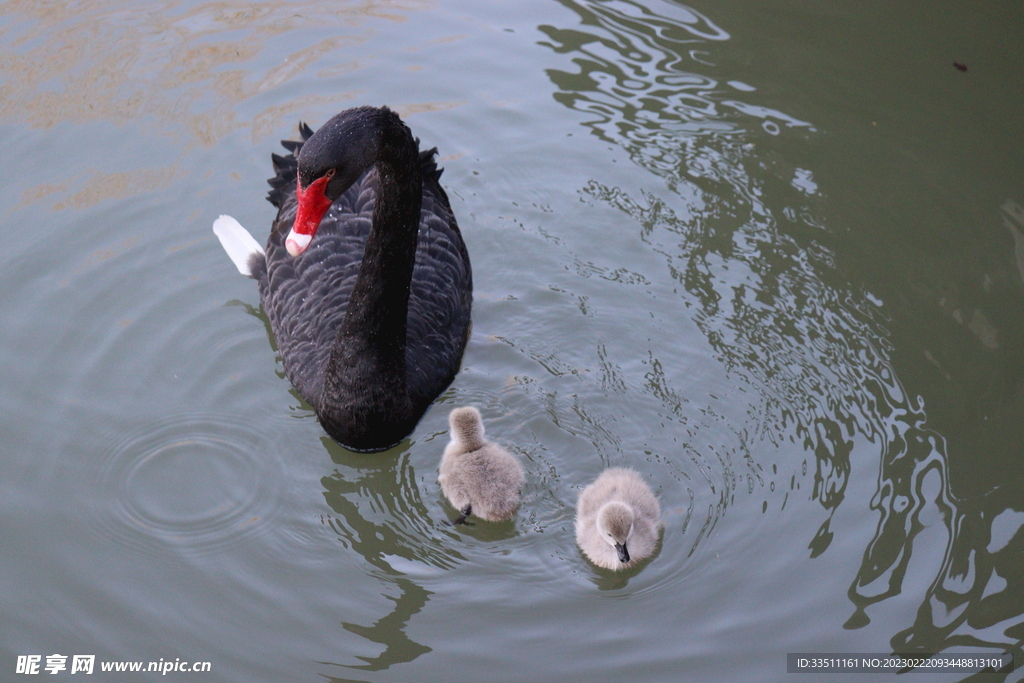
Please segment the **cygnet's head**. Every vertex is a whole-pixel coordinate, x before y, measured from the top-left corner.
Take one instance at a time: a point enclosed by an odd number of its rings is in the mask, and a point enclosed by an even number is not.
[[[449,416],[451,438],[469,449],[475,449],[483,445],[484,429],[480,413],[475,407],[468,406],[458,408],[452,411]]]
[[[633,530],[634,514],[631,507],[618,501],[612,501],[604,505],[599,511],[597,518],[597,528],[603,540],[615,548],[619,560],[624,563],[629,562],[630,558],[627,547],[627,541]]]

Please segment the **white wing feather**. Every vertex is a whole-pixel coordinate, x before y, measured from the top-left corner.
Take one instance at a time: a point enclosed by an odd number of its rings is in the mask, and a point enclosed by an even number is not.
[[[237,220],[227,215],[221,215],[213,224],[213,230],[226,252],[241,274],[251,277],[249,262],[253,255],[265,253],[263,248]]]

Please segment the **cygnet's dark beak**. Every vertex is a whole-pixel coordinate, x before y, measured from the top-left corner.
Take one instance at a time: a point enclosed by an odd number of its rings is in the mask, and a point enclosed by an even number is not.
[[[621,544],[617,543],[614,547],[617,552],[619,560],[624,563],[630,562],[630,557],[627,549],[625,544]]]

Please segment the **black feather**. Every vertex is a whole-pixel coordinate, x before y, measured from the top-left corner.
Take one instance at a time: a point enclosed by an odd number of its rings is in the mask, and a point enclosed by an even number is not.
[[[320,399],[325,383],[324,375],[346,313],[371,229],[380,183],[376,166],[371,166],[335,201],[325,215],[309,248],[297,257],[289,256],[283,243],[295,219],[297,202],[295,194],[299,151],[314,133],[304,122],[298,127],[303,140],[281,142],[291,153],[284,156],[272,155],[275,173],[267,199],[279,209],[266,247],[266,256],[254,264],[252,274],[259,284],[262,305],[272,325],[286,374],[299,393],[320,412]],[[467,251],[446,194],[438,182],[442,171],[437,167],[435,148],[417,153],[422,181],[422,198],[414,264],[408,291],[408,310],[406,322],[405,371],[409,398],[418,413],[406,432],[382,435],[379,444],[342,444],[351,448],[374,450],[389,447],[405,436],[429,405],[455,378],[469,334],[472,296],[472,274]]]

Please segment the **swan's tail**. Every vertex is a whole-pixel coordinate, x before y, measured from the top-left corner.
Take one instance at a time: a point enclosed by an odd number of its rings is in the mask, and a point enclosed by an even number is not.
[[[251,261],[254,256],[263,256],[265,253],[263,248],[237,220],[227,215],[221,215],[213,224],[213,230],[229,257],[242,275],[252,277]]]

